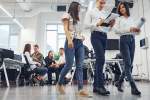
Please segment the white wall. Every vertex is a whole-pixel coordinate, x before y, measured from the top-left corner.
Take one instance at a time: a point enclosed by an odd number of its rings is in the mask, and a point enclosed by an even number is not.
[[[146,49],[140,49],[140,43],[139,41],[145,37],[146,37],[150,38],[149,30],[150,22],[150,17],[149,19],[150,13],[150,1],[148,0],[133,0],[135,1],[134,6],[130,11],[132,17],[134,18],[136,24],[137,22],[138,24],[138,20],[139,21],[141,17],[144,17],[148,20],[147,21],[144,26],[143,26],[141,30],[141,34],[135,38],[136,40],[136,47],[135,51],[136,49],[135,54],[134,65],[137,64],[142,64],[139,67],[140,76],[143,72],[145,74],[145,78],[149,79],[150,80],[149,74],[150,70],[150,61],[149,63],[150,57],[150,51],[149,47],[146,51]],[[136,70],[136,67],[134,67],[134,74]]]
[[[31,44],[31,42],[35,43],[35,35],[36,29],[35,31],[36,27],[35,28],[36,24],[36,16],[32,18],[20,18],[18,19],[21,24],[26,28],[24,29],[20,29],[19,36],[19,41],[20,39],[19,44],[19,53],[17,54],[22,54],[23,53],[24,45],[25,40],[26,42],[30,42]],[[33,46],[32,47],[31,46],[32,50],[31,52],[33,53]]]

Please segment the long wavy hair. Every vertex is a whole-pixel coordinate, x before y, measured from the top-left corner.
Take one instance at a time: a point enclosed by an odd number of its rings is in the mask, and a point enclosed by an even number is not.
[[[26,44],[24,48],[23,54],[25,54],[25,52],[29,52],[29,53],[31,57],[31,44]]]
[[[70,5],[68,12],[70,14],[73,19],[73,24],[75,25],[79,19],[78,14],[79,13],[78,10],[78,6],[81,5],[80,3],[73,1]]]
[[[54,51],[49,51],[48,54],[47,58],[48,57],[49,59],[49,54]],[[52,59],[54,57],[52,56],[50,59]]]
[[[120,2],[117,9],[117,15],[118,13],[121,17],[122,15],[122,13],[120,11],[120,6],[123,4],[126,10],[126,13],[129,18],[130,14],[130,13],[128,4],[125,2]]]

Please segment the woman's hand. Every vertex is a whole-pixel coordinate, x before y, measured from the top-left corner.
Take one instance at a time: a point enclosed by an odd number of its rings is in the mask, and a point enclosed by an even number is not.
[[[137,29],[137,33],[138,31],[140,34],[141,30],[142,29]]]
[[[138,29],[134,27],[132,27],[131,26],[130,31],[137,32]]]
[[[83,42],[85,39],[85,37],[83,35],[81,41]]]
[[[48,68],[53,66],[54,65],[50,65]]]
[[[55,61],[53,57],[52,59],[54,61]]]
[[[42,64],[38,63],[38,67],[41,67],[41,65]]]
[[[70,38],[68,41],[68,48],[72,50],[74,46],[72,40]]]

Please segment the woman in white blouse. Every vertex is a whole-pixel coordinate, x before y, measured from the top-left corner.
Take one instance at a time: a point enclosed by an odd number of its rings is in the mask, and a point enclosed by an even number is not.
[[[120,16],[116,21],[116,23],[114,27],[115,31],[116,34],[120,36],[120,40],[119,47],[121,54],[122,54],[125,67],[120,77],[118,83],[117,81],[115,85],[118,87],[118,91],[123,91],[121,87],[123,81],[126,75],[127,76],[129,83],[130,81],[131,87],[131,93],[136,95],[140,95],[141,93],[137,88],[134,82],[133,78],[131,74],[131,70],[133,66],[132,64],[133,64],[134,55],[135,49],[135,35],[139,35],[140,33],[140,29],[135,28],[134,21],[134,20],[130,15],[129,7],[128,7],[127,3],[123,2],[121,2],[118,7],[117,12]]]
[[[37,77],[37,79],[34,78],[35,81],[37,82],[37,81],[40,81],[40,86],[44,86],[43,81],[41,81],[43,77],[47,73],[48,69],[47,68],[43,68],[43,67],[38,67],[36,65],[40,64],[40,63],[33,61],[32,57],[31,57],[31,45],[30,44],[27,44],[25,45],[23,53],[27,57],[27,59],[30,65],[30,68],[26,70],[31,70],[32,69],[32,70],[37,70],[37,71],[40,71],[39,76]],[[30,68],[31,68],[31,69]]]
[[[61,93],[65,93],[65,92],[62,87],[63,83],[64,80],[66,75],[72,67],[72,66],[74,62],[74,57],[75,55],[76,63],[76,75],[78,86],[78,95],[81,96],[91,97],[92,95],[84,90],[83,89],[83,72],[82,68],[84,57],[84,49],[83,42],[85,38],[84,37],[81,33],[82,33],[82,23],[80,21],[79,17],[79,13],[81,10],[81,4],[78,3],[73,1],[70,6],[67,14],[66,12],[62,17],[62,21],[63,23],[66,36],[66,40],[64,48],[65,54],[66,64],[62,70],[60,74],[60,76],[58,82],[56,86],[59,92]]]

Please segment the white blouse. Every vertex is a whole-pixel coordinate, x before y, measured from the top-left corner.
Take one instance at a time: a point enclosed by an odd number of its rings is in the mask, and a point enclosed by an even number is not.
[[[70,35],[70,36],[73,41],[73,38],[80,39],[82,39],[82,29],[83,27],[81,22],[77,22],[77,24],[73,25],[73,19],[70,15],[69,13],[65,13],[62,17],[62,20],[66,18],[69,20],[69,26],[68,24],[69,29],[68,27]]]
[[[131,26],[132,27],[135,27],[134,20],[132,17],[125,18],[124,16],[120,16],[122,17],[118,17],[116,20],[116,24],[114,26],[114,30],[116,34],[120,36],[125,35],[134,35],[132,36],[138,35],[141,33],[139,32],[134,32],[130,31]]]
[[[25,52],[25,56],[26,56],[28,61],[30,65],[30,67],[32,70],[36,68],[37,66],[35,65],[39,63],[34,61],[33,62],[32,57],[31,58],[29,52]],[[30,71],[30,69],[26,69],[29,71]]]

